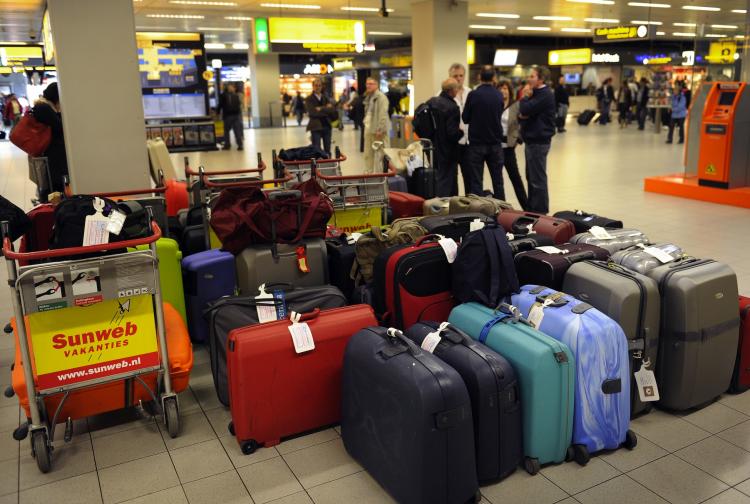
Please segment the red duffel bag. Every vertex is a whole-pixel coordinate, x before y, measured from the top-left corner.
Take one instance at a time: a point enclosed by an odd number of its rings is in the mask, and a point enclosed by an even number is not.
[[[222,191],[212,211],[210,224],[222,244],[223,249],[237,255],[250,245],[264,243],[296,243],[305,238],[324,238],[328,221],[334,212],[332,202],[315,179],[310,179],[295,186],[291,190],[273,191],[267,194],[259,187],[237,188],[229,188]]]
[[[18,123],[12,130],[9,138],[12,143],[28,154],[33,157],[41,157],[48,148],[51,141],[51,128],[47,125],[40,122],[34,117],[32,111],[27,111]]]

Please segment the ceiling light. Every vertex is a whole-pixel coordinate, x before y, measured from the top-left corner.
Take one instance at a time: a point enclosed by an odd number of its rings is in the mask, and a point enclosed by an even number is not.
[[[275,8],[300,9],[321,9],[321,5],[301,4],[279,3],[261,3],[260,7]]]
[[[561,30],[562,32],[583,33],[590,33],[592,30],[588,28],[562,28]]]
[[[247,43],[233,43],[232,46],[233,49],[240,50],[245,50],[249,49],[249,44]]]
[[[747,12],[747,10],[745,9],[733,9],[732,11],[733,13],[746,14]]]
[[[205,43],[204,46],[205,49],[226,49],[226,44],[220,43]]]
[[[345,11],[368,12],[375,12],[373,13],[381,12],[381,9],[373,7],[354,7],[344,6],[339,9]],[[389,8],[385,10],[390,13],[394,12],[394,9]]]
[[[401,32],[380,31],[367,31],[368,35],[392,36],[400,36],[405,35]]]
[[[472,23],[469,27],[469,28],[474,29],[479,29],[498,30],[502,30],[506,29],[506,26],[498,25],[473,24]]]
[[[619,19],[603,18],[585,18],[584,20],[585,22],[598,23],[619,23],[620,21]]]
[[[643,2],[628,2],[629,7],[630,6],[637,7],[660,8],[671,8],[670,4],[657,3]]]
[[[534,20],[553,21],[570,21],[574,18],[567,16],[534,16],[533,18]]]
[[[516,29],[520,31],[551,31],[550,27],[529,26],[520,26],[516,28]]]
[[[5,27],[16,27],[25,26],[24,24],[16,23],[0,23],[0,26]]]
[[[664,23],[657,21],[652,21],[636,20],[632,20],[631,22],[632,24],[651,25],[661,26]]]
[[[136,29],[147,30],[177,30],[178,28],[174,26],[152,26],[139,25],[135,26]]]
[[[728,35],[720,34],[706,34],[705,37],[710,38],[726,38],[727,36]]]
[[[198,32],[199,31],[224,31],[235,32],[242,31],[242,28],[237,28],[215,27],[197,27]]]
[[[682,37],[695,37],[696,35],[696,33],[686,32],[673,32],[674,37],[675,36]]]
[[[696,25],[696,23],[688,23],[677,22],[673,23],[674,26],[689,27],[695,27]]]
[[[224,6],[228,7],[237,6],[237,2],[213,1],[191,0],[171,0],[168,2],[172,4],[187,5],[212,6]]]
[[[496,13],[480,12],[475,15],[478,17],[497,18],[516,19],[520,18],[520,15],[516,14]]]
[[[206,17],[202,15],[178,14],[147,14],[146,17],[149,18],[157,18],[178,19],[203,19]]]
[[[688,5],[686,6],[682,6],[682,9],[686,10],[703,11],[709,11],[716,12],[721,10],[722,9],[718,7],[696,6],[692,6]]]
[[[567,0],[568,2],[577,3],[597,4],[602,5],[613,5],[616,3],[612,0]]]
[[[735,25],[734,25],[713,24],[712,23],[711,27],[717,29],[738,29],[739,27]]]
[[[253,19],[252,17],[242,16],[228,16],[224,17],[225,20],[244,21],[252,21]]]
[[[662,31],[657,31],[656,34],[658,36],[662,36],[666,35],[666,33]]]

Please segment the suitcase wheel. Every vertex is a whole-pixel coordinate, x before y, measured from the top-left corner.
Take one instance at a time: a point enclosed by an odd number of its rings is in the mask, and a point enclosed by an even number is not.
[[[8,386],[4,391],[4,396],[7,398],[12,398],[15,394],[14,389],[11,387],[13,386]]]
[[[233,422],[230,421],[228,425],[228,430],[230,434],[230,435],[234,436],[235,435],[235,431]]]
[[[172,397],[164,400],[164,420],[169,434],[171,438],[176,438],[180,430],[180,423],[178,407],[176,397]]]
[[[588,450],[586,446],[579,444],[573,444],[574,454],[574,459],[579,465],[584,466],[588,463],[590,459],[590,455]]]
[[[525,457],[524,462],[524,467],[527,472],[531,475],[535,475],[539,472],[541,468],[539,463],[538,458]]]
[[[32,433],[32,450],[33,454],[36,459],[39,470],[43,473],[49,472],[51,468],[51,448],[49,445],[47,438],[47,434],[45,430],[37,430]]]
[[[631,430],[627,430],[625,441],[623,445],[629,450],[633,450],[637,445],[638,439],[636,433]]]
[[[570,462],[574,460],[575,458],[575,451],[572,445],[570,446],[569,446],[566,453],[565,462]]]
[[[259,444],[256,440],[252,439],[251,440],[245,441],[240,444],[241,450],[243,454],[248,455],[252,454],[259,448]]]

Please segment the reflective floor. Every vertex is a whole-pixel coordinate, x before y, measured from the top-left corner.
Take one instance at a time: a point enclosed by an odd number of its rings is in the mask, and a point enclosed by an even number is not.
[[[391,502],[386,493],[345,452],[337,428],[311,434],[244,457],[226,428],[231,414],[216,400],[206,349],[197,346],[189,389],[180,396],[184,428],[177,439],[168,438],[161,421],[126,412],[78,421],[73,442],[64,445],[60,428],[51,473],[40,474],[31,456],[28,441],[17,443],[10,434],[20,421],[16,398],[0,397],[0,504],[19,503],[224,503],[370,503]],[[584,468],[573,463],[545,468],[533,478],[521,470],[499,484],[482,488],[484,501],[495,504],[608,503],[707,503],[716,504],[750,503],[750,394],[726,396],[704,410],[680,416],[656,411],[633,422],[632,427],[639,435],[639,445],[632,453],[624,450],[596,457]],[[665,136],[626,128],[570,125],[567,133],[554,138],[549,164],[551,210],[581,209],[624,220],[626,226],[643,230],[655,241],[674,241],[692,255],[726,261],[737,272],[741,293],[750,296],[750,267],[747,251],[750,246],[750,210],[643,193],[643,177],[680,171],[682,146],[664,144]],[[192,164],[216,170],[254,166],[257,150],[268,160],[273,150],[305,143],[304,128],[291,127],[284,129],[246,130],[245,150],[189,154]],[[0,190],[3,195],[27,207],[35,189],[27,179],[26,157],[7,142],[0,142]],[[334,132],[334,141],[349,158],[343,169],[352,174],[362,169],[362,156],[357,152],[358,138],[348,125],[344,133]],[[0,388],[8,386],[13,355],[13,339],[0,333]],[[0,321],[11,317],[8,287],[0,290]],[[516,203],[508,180],[505,189],[509,200]],[[182,155],[172,155],[176,166],[182,166]]]

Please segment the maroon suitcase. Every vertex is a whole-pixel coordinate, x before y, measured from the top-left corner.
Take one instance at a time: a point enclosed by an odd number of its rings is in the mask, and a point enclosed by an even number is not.
[[[392,217],[394,220],[400,218],[422,216],[425,199],[419,196],[410,193],[394,191],[389,191],[389,205],[392,211]]]
[[[735,393],[740,393],[750,388],[750,298],[746,297],[740,296],[739,301],[741,323],[737,356],[733,375],[729,391]]]
[[[236,436],[244,454],[253,453],[259,446],[272,446],[279,443],[281,438],[340,422],[341,380],[344,351],[351,336],[363,328],[378,325],[371,307],[363,304],[304,313],[300,322],[307,322],[313,337],[315,348],[303,353],[296,353],[290,330],[291,323],[289,319],[253,325],[231,331],[227,343],[227,364],[230,404],[232,419],[229,429]]]
[[[519,253],[514,258],[519,285],[531,284],[545,286],[557,290],[562,290],[563,281],[565,273],[572,264],[585,260],[607,260],[610,254],[607,250],[593,245],[583,244],[573,244],[567,243],[555,246],[563,253],[549,253],[543,250],[537,249]]]
[[[508,232],[516,234],[528,234],[530,225],[533,227],[531,232],[550,237],[557,244],[567,243],[576,233],[574,224],[567,220],[536,213],[516,210],[505,210],[498,215],[498,223]]]
[[[22,236],[19,248],[19,252],[27,252],[44,251],[49,249],[49,242],[52,234],[55,218],[55,205],[51,204],[41,204],[31,209],[27,214],[32,224],[30,231],[26,234]],[[27,261],[18,261],[21,266],[27,265]]]

